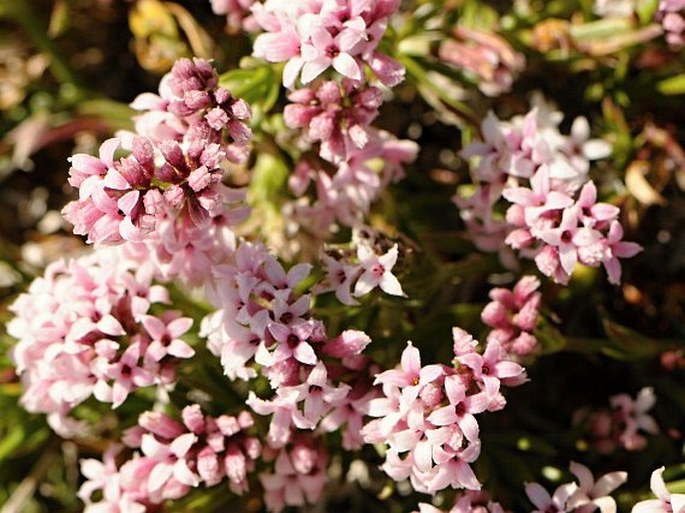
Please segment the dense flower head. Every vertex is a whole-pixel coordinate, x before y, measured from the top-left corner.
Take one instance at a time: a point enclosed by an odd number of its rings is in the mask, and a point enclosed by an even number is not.
[[[481,486],[470,465],[480,456],[479,426],[475,416],[485,411],[498,411],[507,403],[500,391],[500,387],[520,384],[526,379],[522,366],[508,360],[497,341],[489,342],[482,355],[476,351],[478,343],[462,329],[454,328],[455,367],[438,364],[422,366],[419,350],[409,342],[402,355],[400,368],[385,371],[377,375],[374,383],[382,385],[383,397],[372,400],[369,406],[369,416],[377,418],[367,423],[363,431],[365,442],[387,444],[386,460],[382,469],[395,480],[410,479],[414,489],[426,493],[434,493],[447,487],[479,490]]]
[[[54,428],[69,432],[69,412],[91,396],[116,408],[122,404],[133,390],[151,385],[166,386],[174,383],[176,362],[193,356],[194,351],[181,337],[190,329],[193,320],[170,310],[155,316],[151,315],[150,308],[153,303],[169,303],[168,289],[152,283],[152,273],[149,267],[141,267],[136,271],[114,251],[100,251],[75,259],[57,261],[48,267],[44,276],[35,280],[27,292],[19,297],[11,307],[15,317],[8,325],[8,332],[19,341],[13,351],[13,358],[25,385],[22,402],[29,411],[47,413]]]
[[[247,145],[251,138],[252,134],[249,124],[251,120],[251,108],[244,100],[234,98],[227,89],[219,85],[219,77],[209,61],[197,58],[191,60],[183,58],[177,61],[170,72],[161,79],[158,95],[151,93],[144,93],[138,96],[131,105],[135,110],[144,112],[135,118],[135,128],[137,134],[148,138],[156,144],[171,141],[182,142],[182,146],[202,148],[210,144],[218,144],[227,159],[236,162],[244,161],[247,156]]]
[[[574,121],[569,137],[559,133],[560,113],[537,106],[524,117],[516,117],[510,122],[500,122],[491,112],[482,124],[484,141],[471,143],[461,152],[464,157],[478,157],[474,169],[478,189],[468,198],[454,198],[468,227],[474,229],[475,244],[483,250],[502,250],[502,241],[522,256],[533,259],[541,272],[558,283],[567,284],[578,263],[593,267],[605,266],[611,284],[620,284],[621,270],[619,258],[630,258],[642,249],[637,243],[623,241],[623,230],[618,220],[619,209],[611,204],[598,202],[596,185],[587,178],[590,160],[607,156],[611,148],[605,141],[589,140],[589,125],[583,117]],[[496,219],[493,210],[503,197],[509,204],[504,221]]]
[[[79,199],[71,202],[62,210],[65,218],[74,225],[74,233],[88,236],[88,242],[114,244],[126,241],[139,243],[155,237],[165,219],[205,229],[218,217],[225,219],[240,219],[233,211],[233,204],[241,195],[222,183],[224,172],[222,164],[226,154],[219,144],[196,144],[184,149],[178,142],[171,140],[164,141],[155,148],[148,139],[136,136],[132,140],[131,155],[113,160],[114,151],[122,144],[120,139],[109,139],[102,144],[99,158],[77,153],[71,159],[70,184],[79,188]]]
[[[256,21],[265,32],[255,39],[253,54],[270,62],[286,62],[283,74],[283,84],[291,89],[299,76],[303,84],[309,83],[331,67],[343,76],[356,81],[363,81],[365,62],[383,83],[389,86],[397,85],[403,78],[401,65],[377,51],[377,47],[387,27],[388,17],[399,8],[399,0],[375,0],[363,2],[349,2],[340,0],[306,1],[294,4],[278,0],[267,0],[262,4],[254,4],[253,11]]]
[[[233,493],[242,494],[248,490],[247,475],[255,470],[255,461],[261,456],[262,446],[257,438],[246,433],[253,425],[253,420],[248,412],[242,412],[236,417],[225,415],[217,417],[205,416],[198,405],[190,405],[183,409],[181,423],[160,412],[149,411],[141,415],[137,426],[131,428],[124,434],[123,441],[128,447],[140,450],[134,457],[128,460],[117,470],[110,453],[106,454],[104,464],[91,460],[82,461],[82,471],[88,479],[82,486],[79,495],[86,504],[86,512],[107,511],[111,508],[115,511],[126,511],[131,504],[150,508],[168,499],[176,499],[184,496],[193,488],[202,485],[209,487],[214,486],[225,480]],[[96,490],[103,490],[102,499],[96,502],[91,499]]]
[[[537,323],[541,299],[541,294],[537,290],[541,283],[535,276],[523,276],[512,290],[501,288],[495,288],[490,291],[489,296],[492,301],[485,306],[481,314],[481,318],[485,324],[493,328],[488,335],[488,340],[498,340],[507,352],[523,356],[533,353],[539,347],[533,333]]]
[[[285,106],[284,117],[286,125],[292,128],[306,128],[306,135],[312,141],[321,141],[320,154],[327,161],[337,164],[347,160],[347,156],[355,149],[363,149],[369,141],[368,127],[378,114],[378,110],[382,102],[382,92],[377,88],[372,86],[363,88],[357,87],[353,81],[346,79],[339,84],[333,80],[319,83],[317,88],[302,88],[291,92],[288,98],[292,103]]]

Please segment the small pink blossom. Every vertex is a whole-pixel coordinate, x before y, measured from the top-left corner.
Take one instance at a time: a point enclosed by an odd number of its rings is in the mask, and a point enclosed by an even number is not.
[[[393,245],[384,255],[378,255],[369,247],[364,244],[359,244],[357,251],[357,256],[362,267],[363,271],[356,283],[353,295],[358,297],[366,294],[376,287],[380,287],[385,292],[391,295],[402,296],[406,296],[398,280],[391,272],[397,260],[398,254],[398,248],[397,244]]]

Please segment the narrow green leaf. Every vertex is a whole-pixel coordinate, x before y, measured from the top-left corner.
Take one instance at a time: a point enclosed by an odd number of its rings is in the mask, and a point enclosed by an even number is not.
[[[657,90],[661,93],[665,95],[676,95],[685,94],[685,74],[681,74],[676,76],[663,80],[657,83]]]
[[[13,430],[4,436],[0,441],[0,462],[11,456],[14,451],[21,446],[25,439],[25,434],[21,426],[16,426]]]

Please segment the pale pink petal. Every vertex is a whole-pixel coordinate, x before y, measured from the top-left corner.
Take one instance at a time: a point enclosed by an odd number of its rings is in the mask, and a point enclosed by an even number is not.
[[[333,59],[332,62],[334,69],[344,76],[345,76],[354,80],[362,80],[362,72],[356,60],[347,53],[341,53]]]

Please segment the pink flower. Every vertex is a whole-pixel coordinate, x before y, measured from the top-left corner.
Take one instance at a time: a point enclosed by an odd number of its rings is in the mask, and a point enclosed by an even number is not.
[[[364,244],[359,244],[357,248],[357,256],[362,267],[363,271],[356,283],[353,295],[358,297],[366,294],[377,286],[387,293],[393,295],[406,297],[398,280],[391,272],[397,260],[398,254],[398,247],[396,243],[388,252],[380,256],[373,252],[371,248]]]
[[[342,384],[336,387],[332,386],[328,378],[328,374],[325,366],[323,362],[319,362],[311,370],[305,382],[292,388],[298,392],[297,401],[303,401],[303,412],[304,416],[311,425],[316,425],[328,412],[348,395],[350,388],[348,385]]]
[[[645,387],[639,391],[636,399],[632,399],[628,394],[620,394],[610,397],[610,404],[615,410],[617,417],[617,421],[621,424],[623,428],[619,438],[619,443],[626,449],[631,451],[644,449],[647,442],[641,432],[655,434],[659,432],[658,425],[652,416],[647,413],[654,405],[656,401],[656,397],[651,387]]]
[[[583,465],[575,462],[570,462],[570,471],[575,475],[578,480],[579,487],[569,500],[570,507],[579,513],[589,513],[597,509],[602,513],[616,513],[616,504],[614,499],[608,495],[627,480],[627,472],[612,472],[604,475],[595,482],[594,478],[590,470]]]
[[[157,462],[150,475],[148,482],[148,490],[151,494],[160,489],[172,478],[184,485],[192,487],[198,486],[200,482],[200,477],[189,469],[186,458],[191,448],[197,440],[197,436],[192,433],[185,433],[172,441],[170,445],[159,443],[151,433],[143,435],[141,443],[141,449],[144,455]]]
[[[301,80],[305,84],[310,82],[331,66],[342,75],[354,80],[362,80],[362,72],[360,66],[351,53],[355,46],[364,37],[365,25],[362,19],[350,20],[334,38],[326,28],[318,24],[318,17],[311,15],[312,19],[306,20],[312,24],[309,28],[310,42],[302,45],[301,52],[304,63],[302,70]]]
[[[616,285],[620,284],[621,272],[621,265],[618,258],[629,258],[640,252],[642,248],[639,244],[632,242],[628,242],[622,241],[623,235],[623,229],[618,221],[613,221],[610,226],[606,241],[608,246],[606,257],[603,262],[609,278],[609,282]]]
[[[164,319],[148,315],[143,318],[142,323],[150,337],[152,341],[148,347],[144,356],[158,362],[167,355],[173,356],[179,358],[190,358],[195,354],[194,350],[185,342],[178,337],[184,334],[189,330],[193,323],[193,319],[186,317],[173,317],[169,318],[166,324]]]
[[[653,471],[650,482],[651,491],[658,497],[654,499],[642,501],[634,505],[631,513],[685,513],[685,494],[670,493],[666,487],[662,475],[666,467],[661,467]]]
[[[515,75],[525,68],[525,59],[523,55],[517,52],[508,44],[506,40],[494,33],[472,29],[459,24],[454,30],[454,39],[447,39],[440,45],[439,52],[440,59],[456,67],[477,82],[479,88],[486,96],[497,96],[502,93],[510,90]]]

